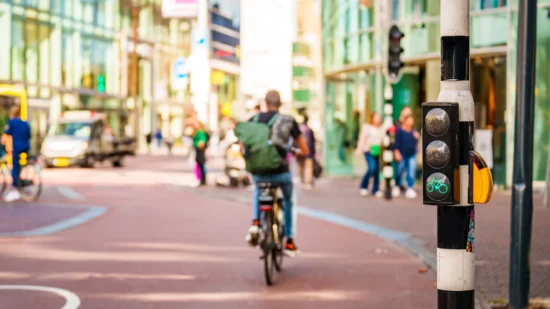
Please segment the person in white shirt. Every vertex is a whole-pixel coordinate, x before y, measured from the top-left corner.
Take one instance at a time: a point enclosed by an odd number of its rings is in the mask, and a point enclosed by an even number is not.
[[[358,141],[356,152],[357,155],[364,155],[368,165],[368,168],[360,184],[360,193],[363,197],[369,195],[368,188],[369,182],[371,177],[375,179],[373,181],[372,194],[376,197],[383,197],[383,193],[379,189],[379,177],[380,169],[379,158],[381,154],[381,146],[384,135],[384,129],[382,126],[382,116],[376,112],[371,115],[370,123],[363,125]]]

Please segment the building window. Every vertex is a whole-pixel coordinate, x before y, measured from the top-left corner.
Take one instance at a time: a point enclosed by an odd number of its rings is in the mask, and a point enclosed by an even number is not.
[[[80,54],[82,66],[81,73],[82,71],[81,82],[81,88],[93,88],[93,78],[91,69],[92,59],[91,60],[92,54],[92,39],[90,38],[83,37],[81,43]]]
[[[25,80],[29,82],[38,82],[38,71],[39,51],[38,26],[36,21],[32,21],[26,20],[24,25],[25,57]]]
[[[61,51],[62,55],[61,80],[62,84],[67,87],[71,87],[73,79],[73,66],[72,62],[73,56],[73,41],[72,37],[74,33],[70,30],[63,29],[62,36],[62,47]]]
[[[23,24],[23,20],[17,19],[13,19],[12,24],[12,28],[11,59],[11,79],[17,81],[24,80],[25,54],[24,28]]]
[[[96,4],[95,5],[95,1],[93,2],[85,0],[81,0],[82,16],[82,20],[87,23],[93,23],[95,22],[94,18],[95,12],[94,8]]]
[[[399,0],[392,0],[391,3],[391,9],[392,17],[392,21],[397,21],[399,18]]]
[[[94,24],[100,26],[105,27],[106,23],[106,9],[105,2],[103,1],[96,1],[93,6],[93,10]]]
[[[472,5],[472,10],[480,10],[496,8],[502,7],[506,7],[507,3],[507,0],[472,0],[471,7]]]
[[[50,11],[52,14],[60,16],[63,15],[64,11],[64,6],[65,2],[69,2],[71,1],[57,0],[50,0]]]
[[[16,4],[23,4],[23,5],[28,7],[37,8],[38,6],[39,0],[18,0],[20,1],[15,1]]]
[[[48,25],[43,23],[39,23],[38,43],[39,67],[39,83],[43,85],[48,85],[51,80],[51,70],[50,63],[51,65],[50,38],[52,28]],[[49,97],[49,88],[43,87],[41,90],[41,97]]]
[[[73,1],[71,1],[61,0],[63,4],[64,17],[65,16],[73,16],[73,8],[74,4]]]

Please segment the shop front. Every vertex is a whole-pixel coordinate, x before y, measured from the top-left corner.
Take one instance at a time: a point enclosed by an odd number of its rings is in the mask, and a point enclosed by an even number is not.
[[[380,106],[376,106],[375,102],[376,78],[376,74],[369,75],[362,71],[342,74],[326,79],[325,97],[326,99],[324,124],[325,134],[325,139],[323,152],[327,174],[335,175],[349,175],[361,173],[365,167],[364,158],[355,157],[355,152],[361,127],[373,112],[382,110]]]
[[[29,99],[29,120],[32,131],[31,143],[33,152],[38,152],[41,142],[47,131],[48,124],[55,119],[70,106],[76,108],[87,108],[87,97],[110,98],[118,99],[119,95],[119,60],[115,47],[115,30],[114,21],[118,1],[108,0],[96,5],[88,1],[71,0],[61,1],[22,1],[0,0],[0,36],[5,39],[7,46],[0,51],[0,83],[24,85]]]
[[[356,125],[354,110],[363,104],[356,74],[367,73],[367,82],[362,81],[368,91],[373,91],[373,104],[367,104],[367,111],[359,108],[361,124],[370,112],[378,110],[383,102],[383,78],[374,78],[382,71],[387,32],[377,24],[386,17],[379,15],[382,9],[374,1],[360,7],[350,7],[344,15],[334,16],[330,13],[338,11],[342,3],[327,0],[323,1],[323,35],[324,67],[326,99],[325,126],[327,137],[326,173],[350,175],[358,170],[357,160],[351,160],[350,150]],[[502,186],[510,186],[512,177],[514,129],[516,98],[516,78],[518,1],[477,1],[471,1],[470,72],[471,90],[476,106],[476,146],[479,151],[485,151],[484,155],[492,168],[495,184]],[[405,34],[403,41],[405,67],[400,81],[393,85],[393,115],[395,120],[403,106],[410,106],[416,118],[416,126],[420,128],[420,108],[422,102],[437,100],[440,82],[439,3],[431,0],[426,2],[394,1],[390,5],[392,20]],[[534,138],[534,181],[545,180],[550,142],[550,69],[548,53],[550,49],[550,28],[548,24],[549,0],[544,0],[537,3],[537,33]]]

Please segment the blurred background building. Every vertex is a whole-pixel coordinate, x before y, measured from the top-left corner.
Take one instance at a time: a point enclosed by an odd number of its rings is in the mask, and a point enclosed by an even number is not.
[[[439,92],[440,65],[439,0],[104,0],[0,0],[0,35],[6,43],[0,50],[0,83],[25,84],[30,98],[30,117],[33,133],[33,148],[37,150],[50,122],[64,111],[82,109],[105,112],[115,135],[135,135],[142,141],[145,135],[159,127],[164,135],[181,136],[186,116],[195,114],[212,129],[216,130],[224,117],[243,119],[253,104],[247,103],[261,101],[269,88],[281,91],[285,113],[308,113],[313,128],[324,142],[323,160],[328,174],[349,175],[362,172],[364,163],[353,155],[359,129],[373,111],[381,111],[383,102],[385,54],[389,27],[395,23],[405,33],[403,78],[393,86],[394,119],[404,106],[411,106],[418,117],[421,102],[436,100]],[[500,185],[511,184],[515,98],[518,0],[471,0],[471,86],[476,105],[476,130],[489,130],[489,142],[495,182]],[[545,179],[550,133],[550,0],[538,0],[534,180]],[[8,117],[4,110],[0,108],[0,118]]]
[[[170,69],[172,60],[189,53],[189,21],[161,18],[161,0],[143,0],[139,1],[117,0],[88,1],[83,0],[27,0],[0,0],[0,36],[7,41],[0,51],[0,82],[26,85],[29,97],[31,127],[33,131],[33,148],[38,147],[46,132],[48,122],[60,116],[64,110],[93,110],[107,113],[109,124],[116,135],[128,134],[140,137],[150,131],[157,121],[167,130],[178,131],[183,115],[184,93],[173,90],[170,84]],[[137,33],[137,74],[132,77],[131,60],[134,49],[134,33]],[[137,29],[133,28],[132,6],[138,7]],[[130,95],[129,89],[135,79],[136,96]]]
[[[246,100],[257,101],[263,100],[267,91],[273,89],[280,91],[283,103],[282,110],[287,113],[292,112],[292,45],[296,38],[296,10],[295,1],[283,0],[241,0],[241,39],[242,43],[241,74],[241,91]]]
[[[293,42],[292,53],[292,102],[293,112],[300,114],[307,114],[310,119],[309,125],[314,129],[320,139],[323,135],[322,124],[324,102],[323,95],[323,81],[322,60],[321,37],[321,0],[296,0],[296,40]]]
[[[440,65],[440,43],[439,24],[440,0],[396,0],[386,1],[364,0],[323,0],[322,22],[323,28],[323,57],[326,97],[325,128],[327,141],[325,163],[329,174],[349,175],[361,167],[354,163],[352,148],[356,131],[372,111],[381,111],[383,99],[385,46],[390,25],[396,24],[405,33],[404,44],[404,60],[406,64],[402,79],[393,88],[394,119],[404,106],[412,106],[419,126],[420,104],[427,101],[436,101],[439,91]],[[511,184],[515,101],[518,0],[471,0],[471,77],[472,91],[476,105],[476,130],[491,130],[493,136],[492,143],[495,182],[502,185]],[[534,176],[536,180],[544,180],[550,134],[550,58],[550,0],[538,0],[536,90]]]

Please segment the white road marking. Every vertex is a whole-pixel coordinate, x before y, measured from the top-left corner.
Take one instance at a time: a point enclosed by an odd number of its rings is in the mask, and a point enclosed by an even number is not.
[[[68,186],[60,186],[59,185],[58,190],[63,196],[72,200],[77,200],[81,201],[86,199],[81,195]]]
[[[32,291],[36,291],[47,292],[56,294],[65,298],[66,302],[64,306],[60,309],[76,309],[80,307],[81,302],[79,297],[75,294],[69,291],[63,289],[51,287],[42,286],[22,285],[0,285],[0,290],[15,290]]]

